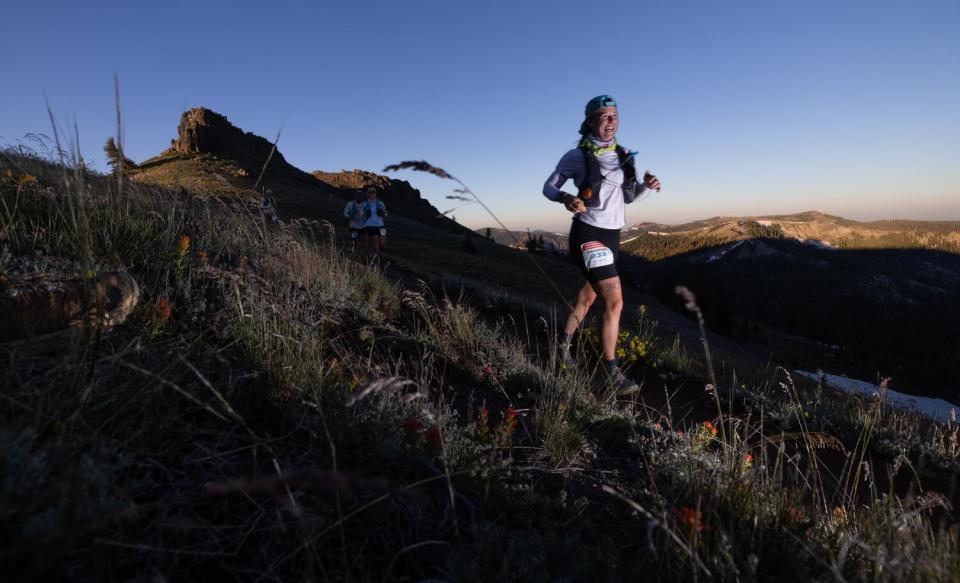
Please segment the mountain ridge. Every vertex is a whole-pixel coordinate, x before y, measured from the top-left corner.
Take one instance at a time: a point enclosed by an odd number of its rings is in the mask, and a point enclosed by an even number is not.
[[[647,246],[662,247],[672,239],[678,252],[686,252],[704,247],[760,237],[786,238],[813,245],[830,248],[893,248],[899,246],[910,248],[926,248],[960,253],[960,221],[934,221],[887,219],[866,222],[854,220],[814,210],[788,214],[732,216],[718,216],[677,224],[669,224],[646,221],[624,228],[621,232],[621,243],[639,242],[624,250],[649,259],[658,259],[675,253],[662,254],[644,250],[644,240],[656,241]],[[496,242],[511,244],[515,240],[525,241],[528,231],[519,230],[507,232],[493,227],[474,229],[477,234],[484,234],[489,228]],[[553,240],[559,247],[566,247],[566,233],[537,229],[528,232]]]
[[[361,170],[334,173],[318,170],[308,173],[289,163],[273,142],[233,125],[226,116],[204,107],[188,109],[181,115],[176,134],[166,149],[127,172],[132,180],[153,185],[191,190],[201,194],[238,197],[253,201],[265,196],[274,197],[279,215],[292,218],[300,216],[339,221],[343,206],[357,188],[373,185],[391,213],[452,232],[467,232],[467,228],[446,217],[407,182]]]

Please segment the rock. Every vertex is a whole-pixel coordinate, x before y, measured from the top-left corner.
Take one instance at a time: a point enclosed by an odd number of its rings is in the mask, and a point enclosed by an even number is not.
[[[279,151],[274,151],[272,157],[273,144],[266,139],[250,132],[245,132],[230,123],[226,117],[209,109],[200,107],[188,110],[182,114],[178,128],[178,137],[171,142],[171,147],[166,153],[172,153],[185,157],[205,154],[234,161],[249,175],[257,176],[265,163],[269,157],[271,169],[293,169]]]
[[[78,327],[85,322],[98,323],[103,326],[113,326],[125,321],[139,300],[140,290],[135,280],[125,272],[111,272],[98,275],[89,282],[89,295],[88,302],[84,282],[80,280],[66,280],[47,274],[32,274],[28,276],[10,276],[0,278],[0,343],[29,339]]]

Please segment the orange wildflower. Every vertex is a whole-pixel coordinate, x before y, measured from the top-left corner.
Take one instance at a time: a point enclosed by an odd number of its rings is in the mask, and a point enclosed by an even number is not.
[[[160,324],[167,322],[170,318],[172,314],[172,308],[167,297],[160,297],[157,301],[154,307]]]
[[[806,514],[803,509],[793,505],[788,507],[786,512],[788,520],[793,523],[798,524],[804,522],[806,519]]]
[[[714,424],[708,420],[701,425],[711,437],[716,437],[718,431]]]
[[[185,235],[181,235],[178,240],[178,254],[181,258],[185,256],[190,247],[191,240],[189,236]]]
[[[842,525],[846,523],[847,519],[847,514],[845,509],[840,506],[836,506],[833,510],[834,519],[837,524]]]
[[[198,262],[201,267],[206,265],[208,258],[208,252],[204,250],[199,250],[196,255]]]

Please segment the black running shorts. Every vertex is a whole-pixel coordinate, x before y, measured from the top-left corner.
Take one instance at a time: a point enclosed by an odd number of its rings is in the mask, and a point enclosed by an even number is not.
[[[616,229],[605,229],[589,225],[577,219],[573,219],[568,241],[569,245],[569,259],[576,265],[587,280],[592,283],[596,283],[602,280],[618,276],[616,264],[619,248],[620,231]]]

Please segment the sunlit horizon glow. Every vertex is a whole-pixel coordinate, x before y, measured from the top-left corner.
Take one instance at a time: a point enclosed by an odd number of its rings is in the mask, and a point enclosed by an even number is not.
[[[202,105],[223,114],[241,129],[271,138],[283,127],[279,148],[289,162],[304,170],[380,169],[401,160],[424,159],[463,179],[511,229],[565,230],[570,216],[540,195],[541,184],[565,150],[575,146],[584,103],[596,93],[614,94],[620,105],[620,143],[639,151],[638,165],[659,175],[664,190],[628,208],[628,225],[646,221],[673,224],[717,216],[771,215],[815,210],[852,219],[960,220],[960,77],[955,71],[960,50],[960,2],[809,2],[788,6],[781,3],[649,2],[617,5],[614,22],[598,7],[596,22],[584,17],[583,2],[347,3],[304,8],[296,4],[190,3],[175,0],[158,5],[49,2],[14,3],[5,8],[9,22],[18,22],[0,41],[8,60],[0,90],[0,137],[10,145],[30,133],[50,133],[44,92],[58,120],[71,127],[75,119],[84,155],[103,170],[102,140],[115,132],[113,75],[120,77],[126,155],[139,162],[167,148],[183,110]],[[428,175],[402,171],[391,176],[409,181],[442,211],[454,184]],[[496,224],[477,204],[454,212],[459,222],[477,229]]]

